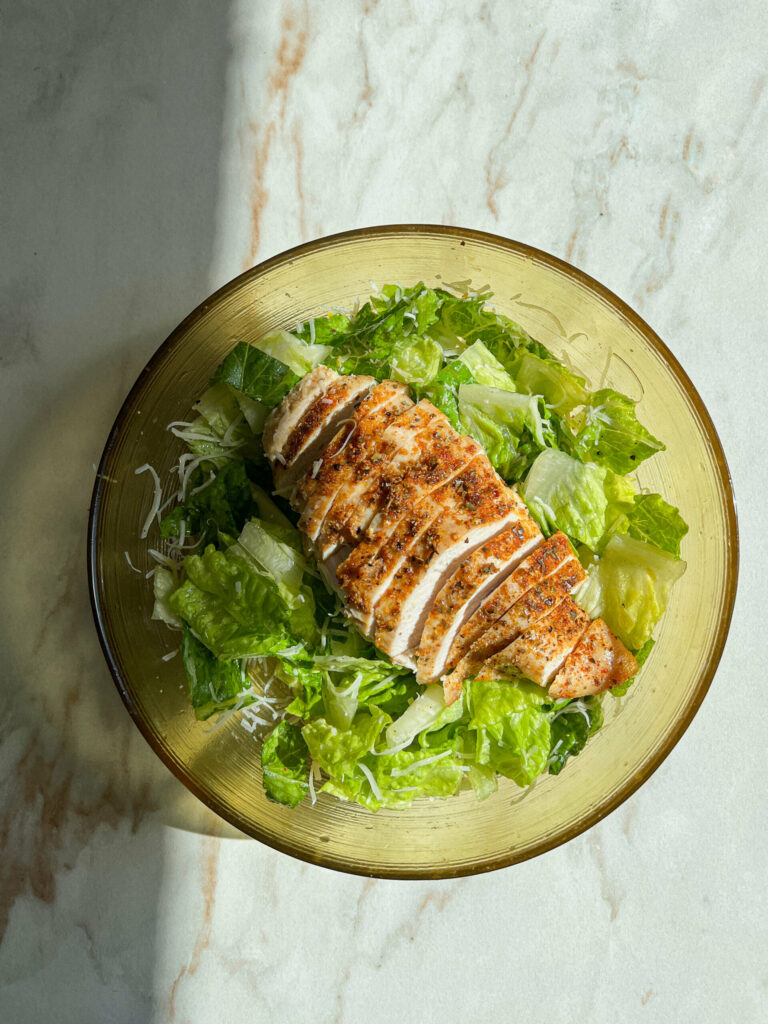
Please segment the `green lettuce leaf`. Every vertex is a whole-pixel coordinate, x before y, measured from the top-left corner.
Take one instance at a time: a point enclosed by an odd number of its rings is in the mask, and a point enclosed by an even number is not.
[[[461,433],[464,429],[459,416],[459,387],[463,384],[476,383],[468,366],[459,359],[454,359],[445,365],[427,387],[415,389],[418,397],[428,399],[447,416],[453,427]]]
[[[420,370],[419,377],[427,384],[427,378],[422,378],[421,373],[433,376],[439,368],[435,363],[436,350],[433,341],[421,341],[427,329],[436,319],[441,299],[436,292],[419,283],[412,288],[404,290],[396,286],[385,286],[381,294],[370,299],[351,320],[343,333],[336,338],[331,363],[340,373],[369,374],[380,380],[402,371],[409,365]]]
[[[394,344],[389,361],[389,375],[392,379],[421,388],[430,384],[436,377],[442,364],[443,354],[439,344],[426,336],[411,336]]]
[[[165,622],[169,626],[176,629],[181,628],[181,621],[170,606],[169,599],[178,586],[178,581],[171,571],[161,566],[157,566],[154,571],[153,578],[153,589],[154,603],[151,619]]]
[[[630,536],[653,545],[678,557],[680,553],[680,542],[689,530],[677,508],[668,503],[658,494],[640,494],[634,496],[633,506],[628,513],[628,531]]]
[[[254,345],[260,350],[286,366],[299,377],[303,376],[327,359],[332,350],[331,346],[320,344],[309,344],[301,337],[286,331],[281,331],[260,340]]]
[[[255,697],[249,693],[250,685],[237,660],[219,660],[210,650],[194,636],[186,622],[182,627],[182,653],[191,702],[198,720],[206,720],[212,715],[229,709],[237,705],[244,706],[253,703]]]
[[[416,798],[443,798],[453,795],[462,783],[464,772],[452,749],[448,747],[438,752],[433,749],[410,749],[380,757],[368,756],[359,762],[355,773],[342,779],[332,778],[322,789],[343,799],[354,800],[374,812],[383,807],[401,807],[410,805]],[[377,792],[372,786],[368,774],[362,770],[361,764],[374,779]]]
[[[212,384],[221,381],[242,392],[249,398],[258,401],[268,409],[274,408],[299,380],[299,376],[284,363],[263,351],[255,346],[240,342],[218,367],[213,375]]]
[[[253,497],[252,488],[243,462],[227,462],[217,469],[208,470],[215,475],[211,483],[206,484],[207,473],[200,468],[191,476],[189,497],[185,503],[176,507],[160,521],[160,534],[165,538],[180,537],[183,522],[187,537],[201,535],[203,545],[209,542],[218,543],[222,534],[230,537],[238,534],[246,522],[255,512],[257,507]]]
[[[304,586],[291,602],[287,588],[257,568],[251,560],[231,551],[218,551],[210,544],[202,554],[189,556],[185,561],[186,581],[168,598],[172,611],[189,624],[193,631],[218,658],[229,659],[271,654],[300,645],[312,645],[317,641],[318,632],[314,617],[314,602],[311,590]]]
[[[488,349],[481,341],[477,341],[463,351],[458,358],[469,370],[472,376],[472,381],[480,385],[512,392],[516,390],[514,382],[501,363]]]
[[[576,756],[584,747],[589,737],[595,733],[603,724],[603,716],[600,697],[594,696],[575,701],[570,701],[555,711],[550,721],[551,739],[551,747],[548,761],[550,774],[556,775],[560,773],[569,757]]]
[[[316,718],[303,726],[302,733],[312,757],[327,775],[340,781],[357,773],[357,765],[376,743],[381,733],[391,721],[390,716],[372,705],[368,710],[360,711],[347,728],[340,729],[323,718]]]
[[[468,727],[475,732],[475,764],[485,765],[522,786],[530,784],[545,768],[550,749],[550,723],[545,708],[546,692],[540,687],[524,682],[474,680],[468,684],[467,704],[469,715]]]
[[[593,618],[602,617],[614,633],[632,650],[638,650],[647,642],[653,629],[666,608],[672,586],[685,572],[687,563],[652,545],[623,534],[615,536],[608,542],[602,555],[575,596],[578,602]]]
[[[515,483],[525,475],[541,451],[549,444],[554,443],[554,437],[549,424],[543,417],[538,397],[475,384],[460,384],[458,391],[458,410],[463,432],[469,434],[482,445],[494,467],[505,480]]]
[[[305,798],[308,792],[309,753],[300,728],[283,720],[273,730],[263,743],[261,758],[264,788],[269,799],[293,808]]]
[[[557,361],[545,350],[546,355],[523,348],[516,350],[506,365],[516,384],[518,390],[527,394],[541,395],[549,406],[560,415],[567,414],[575,407],[586,401],[588,393],[585,380]]]
[[[610,389],[602,389],[590,395],[583,407],[571,417],[569,425],[575,435],[572,445],[572,453],[584,462],[595,462],[622,475],[631,472],[644,460],[666,448],[637,419],[635,402],[626,396]]]
[[[593,465],[585,465],[558,450],[546,449],[538,455],[521,489],[522,495],[531,513],[545,532],[561,530],[571,538],[594,550],[598,547],[606,529],[606,514],[609,503],[605,490],[606,470]]]

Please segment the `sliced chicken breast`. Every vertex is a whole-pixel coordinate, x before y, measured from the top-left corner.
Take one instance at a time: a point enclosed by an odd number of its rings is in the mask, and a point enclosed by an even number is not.
[[[511,642],[549,613],[573,591],[587,577],[576,556],[570,554],[555,571],[530,588],[494,623],[478,637],[458,664],[444,681],[444,693],[448,704],[453,703],[460,693],[464,680],[480,672],[481,668],[488,659],[508,647]]]
[[[506,678],[509,673],[518,674],[542,686],[546,686],[562,665],[590,625],[590,617],[569,597],[565,597],[556,607],[527,630],[507,647],[487,661],[478,672],[477,679]]]
[[[351,422],[344,425],[296,488],[293,500],[295,506],[302,511],[299,526],[311,541],[315,541],[327,513],[341,489],[354,484],[365,461],[370,458],[375,447],[393,420],[413,405],[405,385],[390,381],[384,381],[369,392],[352,414]]]
[[[284,449],[290,436],[312,403],[318,400],[331,383],[338,379],[339,375],[321,364],[302,378],[270,413],[266,419],[262,439],[265,453],[271,464],[284,465]]]
[[[435,416],[430,415],[424,426],[416,431],[397,428],[389,433],[383,446],[379,446],[375,455],[376,465],[368,475],[368,486],[340,496],[343,502],[337,502],[328,521],[338,529],[337,540],[354,545],[364,538],[379,544],[392,533],[402,517],[420,500],[453,477],[476,457],[484,454],[482,448],[471,437],[458,435],[440,412]],[[325,525],[322,533],[329,539],[322,549],[324,554],[332,544],[333,530]],[[400,445],[394,456],[387,453],[392,441]],[[430,402],[419,404],[431,408]],[[415,415],[417,407],[410,411]]]
[[[475,549],[527,514],[525,506],[516,493],[504,484],[485,458],[478,458],[469,469],[445,486],[461,497],[437,516],[415,545],[375,607],[375,641],[378,647],[394,658],[404,653],[417,651],[426,618],[436,595],[461,562],[472,554]]]
[[[570,699],[600,693],[625,682],[637,673],[638,667],[636,659],[613,633],[602,619],[598,618],[590,624],[576,646],[567,657],[562,667],[553,680],[548,692],[553,699]]]
[[[552,573],[567,559],[573,557],[573,551],[566,536],[559,532],[542,542],[483,602],[458,630],[451,644],[445,666],[450,668],[458,663],[478,637],[482,634],[497,620],[530,588]]]
[[[530,516],[526,514],[504,531],[476,550],[469,558],[464,560],[440,590],[428,614],[419,644],[417,677],[420,683],[427,684],[436,680],[450,667],[447,663],[448,654],[457,632],[483,601],[542,540],[541,532]]]
[[[374,608],[414,546],[423,534],[437,519],[464,504],[467,487],[476,487],[478,474],[475,467],[480,466],[482,475],[495,474],[484,455],[479,455],[467,465],[462,463],[460,472],[422,500],[398,508],[397,524],[393,530],[387,521],[369,538],[359,544],[337,570],[337,579],[346,595],[348,609],[365,635],[372,635]]]
[[[351,418],[352,412],[375,383],[373,377],[360,376],[339,377],[330,383],[320,396],[310,403],[283,445],[281,456],[273,462],[273,474],[278,492],[288,495],[301,477],[310,470],[312,464],[336,433],[343,420]]]

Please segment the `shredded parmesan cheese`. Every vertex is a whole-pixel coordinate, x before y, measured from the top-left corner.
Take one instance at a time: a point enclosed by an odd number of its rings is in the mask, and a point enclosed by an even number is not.
[[[136,476],[146,471],[150,472],[153,479],[154,487],[154,494],[151,508],[142,528],[140,535],[141,539],[146,539],[151,525],[160,507],[162,495],[162,490],[159,477],[154,468],[146,463],[134,471]]]
[[[368,767],[361,762],[358,766],[368,780],[372,792],[374,796],[378,801],[383,802],[383,796],[379,787],[372,773]]]
[[[132,562],[128,551],[127,550],[123,552],[128,565],[134,572],[141,573],[141,571]]]

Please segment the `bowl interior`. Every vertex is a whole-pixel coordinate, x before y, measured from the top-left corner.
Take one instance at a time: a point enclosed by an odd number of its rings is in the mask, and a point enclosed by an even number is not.
[[[612,810],[651,774],[685,730],[706,691],[722,651],[735,594],[737,553],[736,524],[729,478],[721,447],[703,404],[678,364],[646,324],[602,286],[555,258],[508,240],[459,229],[414,226],[370,229],[320,240],[275,258],[236,279],[192,313],[156,353],[125,402],[105,449],[94,494],[89,543],[92,598],[101,638],[114,679],[134,719],[161,758],[203,801],[244,832],[295,856],[342,870],[393,877],[443,877],[491,869],[530,857],[572,837]],[[604,384],[640,399],[639,417],[668,448],[638,469],[639,484],[676,504],[691,527],[681,549],[689,569],[675,590],[639,684],[623,700],[605,699],[607,724],[558,777],[543,777],[528,792],[503,779],[497,794],[479,804],[470,791],[448,801],[419,801],[407,810],[370,812],[322,796],[291,811],[267,801],[261,785],[258,743],[233,719],[213,733],[196,721],[188,703],[182,661],[160,659],[178,644],[177,635],[150,618],[152,601],[149,583],[128,568],[124,552],[144,573],[152,567],[146,547],[158,545],[156,532],[142,543],[138,531],[151,501],[151,481],[133,471],[147,461],[165,478],[182,444],[165,431],[170,420],[184,419],[218,363],[238,340],[253,341],[269,332],[367,297],[372,281],[435,285],[466,280],[492,288],[496,308],[519,323],[597,386]]]

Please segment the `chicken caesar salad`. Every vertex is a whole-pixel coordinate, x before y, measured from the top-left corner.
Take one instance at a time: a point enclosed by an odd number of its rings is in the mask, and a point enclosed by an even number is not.
[[[258,739],[267,797],[291,807],[322,792],[376,811],[472,789],[481,801],[496,791],[499,775],[527,788],[543,773],[557,775],[602,726],[604,696],[625,694],[654,645],[652,634],[685,567],[679,552],[687,524],[662,495],[644,491],[633,477],[638,466],[665,447],[637,419],[635,400],[604,386],[592,390],[586,380],[491,305],[492,294],[463,283],[441,287],[386,285],[355,310],[336,310],[250,344],[239,342],[219,366],[189,419],[168,425],[184,448],[164,483],[149,464],[136,469],[153,479],[153,499],[141,532],[153,561],[154,617],[180,633],[180,651],[194,713],[210,730],[235,719]]]

